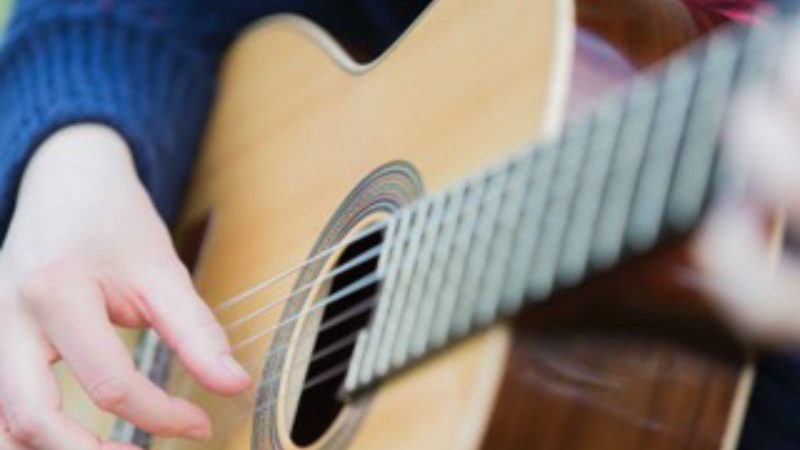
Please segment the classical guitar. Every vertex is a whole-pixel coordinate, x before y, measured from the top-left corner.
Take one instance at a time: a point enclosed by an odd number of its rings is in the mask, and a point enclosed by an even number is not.
[[[196,401],[213,417],[215,436],[205,443],[156,438],[89,412],[69,389],[67,404],[86,420],[119,438],[156,450],[536,448],[540,449],[735,448],[753,377],[748,351],[699,300],[677,288],[670,288],[658,268],[680,256],[682,245],[731,182],[717,142],[727,101],[737,86],[768,71],[782,26],[722,30],[639,77],[563,127],[575,32],[575,5],[564,0],[436,0],[391,49],[369,64],[358,64],[318,26],[294,16],[274,16],[249,30],[226,57],[218,100],[182,218],[176,230],[199,289],[226,328],[236,355],[258,380],[251,391],[233,400],[212,396],[195,384],[150,333],[144,337],[138,356],[141,368],[173,394]],[[593,0],[577,11],[591,23]],[[634,59],[643,63],[654,58],[640,48]]]

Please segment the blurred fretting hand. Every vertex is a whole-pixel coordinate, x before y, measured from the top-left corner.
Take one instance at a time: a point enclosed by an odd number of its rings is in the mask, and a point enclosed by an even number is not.
[[[743,192],[730,199],[713,215],[697,242],[696,255],[700,268],[700,281],[712,294],[721,312],[747,337],[754,337],[766,343],[796,349],[800,344],[800,262],[794,242],[781,255],[769,237],[775,220],[785,214],[787,232],[791,237],[788,242],[796,241],[800,227],[800,34],[796,34],[787,48],[778,76],[771,83],[753,86],[738,95],[731,108],[724,138],[725,149],[731,154],[744,186]]]
[[[139,180],[126,144],[113,130],[99,125],[76,125],[59,131],[43,143],[26,169],[19,193],[17,207],[0,258],[0,358],[4,370],[0,371],[0,400],[3,425],[22,448],[56,450],[83,450],[132,448],[122,444],[104,443],[66,418],[60,411],[60,392],[48,366],[62,357],[96,405],[158,435],[204,439],[212,432],[206,413],[186,401],[171,397],[135,371],[131,358],[111,324],[129,327],[153,326],[175,351],[191,374],[206,387],[221,394],[235,394],[247,388],[251,380],[234,359],[222,329],[194,289],[189,274],[176,255],[168,233]],[[0,437],[0,449],[5,450],[4,438]]]

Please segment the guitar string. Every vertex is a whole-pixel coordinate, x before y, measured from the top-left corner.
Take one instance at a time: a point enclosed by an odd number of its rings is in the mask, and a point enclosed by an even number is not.
[[[300,336],[298,336],[297,340],[314,338],[319,334],[338,325],[347,320],[366,312],[375,305],[374,297],[371,301],[357,304],[351,307],[339,314],[334,318],[324,323],[318,328],[309,328],[301,332]],[[283,352],[296,345],[300,346],[301,342],[294,343],[289,342],[272,348],[265,355],[256,355],[248,359],[245,365],[249,368],[253,362],[260,365],[260,361],[272,358],[278,354]]]
[[[232,351],[237,351],[264,337],[271,335],[283,328],[374,283],[381,281],[376,270],[332,294],[318,301],[309,309],[290,316],[278,323],[257,332],[232,346]],[[212,311],[217,312],[228,309],[283,279],[341,248],[360,240],[391,224],[389,219],[368,227],[351,238],[331,246],[302,263],[262,282],[224,301]],[[284,297],[260,307],[256,310],[225,325],[225,330],[231,330],[269,311],[276,306],[288,302],[297,294],[308,290],[324,281],[353,268],[371,258],[379,255],[385,243],[381,243],[367,250],[368,256],[360,255],[357,262],[351,261],[340,267],[332,273],[301,286]],[[309,360],[302,359],[291,365],[289,369],[294,370],[301,364],[310,364],[344,345],[347,340],[355,341],[361,328],[350,335],[331,344],[310,356]],[[349,360],[330,368],[310,379],[300,386],[302,392],[315,386],[346,371],[350,364]],[[248,416],[268,408],[281,398],[280,396],[271,401],[226,422],[217,432],[227,429],[236,419]],[[248,360],[248,368],[253,360],[264,361],[295,343],[290,343],[274,349],[266,355],[257,355]],[[265,379],[253,388],[260,389],[268,384],[280,381],[282,373],[278,373]],[[280,394],[287,395],[294,390]],[[374,298],[370,303],[375,303]]]
[[[338,325],[347,320],[366,312],[376,304],[374,295],[369,301],[357,303],[334,317],[330,320],[322,323],[318,328],[308,328],[302,331],[296,340],[308,339],[313,332],[314,337]],[[268,353],[264,355],[255,355],[241,364],[247,369],[254,369],[254,372],[260,370],[263,361],[267,360],[295,345],[291,340],[285,343],[270,349]],[[179,386],[176,392],[179,397],[184,397],[191,391],[192,383],[197,384],[197,382],[185,372],[181,372],[181,378],[178,382]],[[318,351],[326,351],[327,348]]]
[[[295,296],[356,267],[372,258],[380,256],[381,252],[387,244],[384,242],[377,244],[347,263],[320,277],[303,285],[280,298],[264,305],[251,312],[224,325],[225,331],[230,331],[249,321],[268,313],[274,308],[290,301]],[[341,292],[354,292],[366,286],[353,286],[361,283],[364,277],[342,288],[333,295],[317,301],[322,305],[317,305],[307,312],[312,313],[319,308],[336,301],[333,297],[347,296]],[[380,229],[388,226],[388,219],[364,229],[368,232],[362,232],[347,241],[336,245],[340,247],[358,241]],[[272,327],[259,331],[231,345],[233,352],[239,347],[243,347],[274,331]],[[251,288],[249,295],[254,295],[258,290]],[[288,276],[288,271],[279,276],[283,277]],[[241,301],[245,298],[240,296],[236,301]],[[263,285],[259,290],[267,287]],[[372,273],[377,275],[377,270]],[[330,247],[326,252],[330,253]]]
[[[332,294],[325,297],[317,301],[314,305],[307,309],[294,314],[273,325],[262,329],[243,339],[237,343],[231,346],[231,351],[235,352],[257,341],[266,336],[271,335],[289,325],[329,305],[341,300],[358,291],[374,284],[381,280],[377,272],[371,272]]]
[[[348,296],[377,282],[380,278],[376,272],[372,272],[355,281],[337,292],[322,299],[309,308],[288,317],[274,325],[266,328],[245,339],[232,347],[233,353],[261,339],[274,334],[284,328],[325,307],[348,297]],[[357,308],[357,305],[344,311],[331,320],[332,324],[328,325],[328,328],[334,326],[342,321],[347,319],[347,314],[356,314],[352,311]],[[184,380],[178,382],[184,385],[187,381],[191,382],[193,380],[187,374],[183,374]],[[260,357],[273,357],[279,350],[274,349],[266,355]],[[375,304],[375,296],[373,299],[365,303]],[[257,354],[253,359],[260,358]],[[248,364],[252,361],[248,359]],[[186,389],[182,385],[181,389]]]
[[[283,304],[289,301],[298,294],[308,291],[317,286],[368,261],[380,255],[384,245],[382,243],[376,245],[349,261],[321,277],[302,285],[279,299],[269,302],[225,325],[224,330],[231,331]]]
[[[299,358],[287,368],[291,372],[299,368],[303,365],[309,365],[339,351],[346,346],[354,343],[363,328],[358,329],[318,350],[308,357]],[[349,308],[336,316],[330,321],[324,323],[317,329],[304,330],[297,340],[309,338],[308,331],[314,331],[314,338],[318,334],[339,324],[345,320],[365,312],[376,304],[374,295],[368,302],[363,302]],[[248,360],[246,367],[253,370],[252,375],[261,370],[266,362],[280,352],[291,347],[300,344],[290,342],[272,349],[267,355],[258,355]],[[338,364],[334,367],[336,371],[331,373],[329,368],[307,381],[303,386],[303,390],[311,388],[316,385],[343,372],[349,365],[349,360]],[[181,372],[180,386],[175,393],[178,397],[186,398],[200,384],[185,372]],[[262,388],[279,381],[284,370],[281,371],[260,381],[259,383],[255,384],[243,395],[255,393]],[[238,413],[240,417],[245,417],[252,413]],[[265,408],[256,408],[253,413],[263,410]],[[216,434],[221,430],[217,430]]]
[[[309,365],[338,351],[350,344],[354,343],[363,328],[360,328],[329,344],[305,358],[299,358],[288,367],[288,371],[293,371],[304,365]],[[364,312],[375,304],[375,296],[369,302],[357,304],[333,318],[338,322],[327,322],[313,332],[320,333],[339,324],[344,320]],[[342,362],[331,368],[326,370],[305,382],[301,387],[305,390],[345,372],[349,364],[349,360]],[[247,364],[248,369],[260,370],[266,361],[285,349],[298,344],[294,343],[289,343],[274,349],[266,355],[257,356],[249,360],[249,362],[257,361],[255,365]],[[281,368],[281,371],[260,381],[251,387],[245,395],[249,393],[256,393],[259,389],[278,382],[285,371]],[[200,385],[184,372],[180,391],[184,391],[177,396],[184,397],[190,393],[192,388]],[[275,403],[269,403],[251,411],[240,413],[237,417],[245,417],[262,410]],[[308,329],[297,339],[308,338]],[[215,434],[224,429],[229,428],[227,421],[226,425],[218,429]],[[186,389],[186,380],[194,382],[189,385],[190,390]]]
[[[278,274],[261,281],[239,293],[228,298],[212,309],[213,313],[218,313],[227,310],[263,290],[295,273],[304,269],[310,265],[340,249],[345,246],[353,244],[363,239],[388,226],[391,219],[386,219],[369,226],[365,228],[353,236],[336,243],[315,254],[310,258]]]
[[[338,368],[336,367],[331,368],[334,374],[326,376],[322,381],[316,381],[316,377],[308,382],[302,385],[302,389],[305,390],[325,381],[326,378],[331,378],[338,374],[333,370]],[[270,407],[272,402],[267,402],[267,403],[256,408],[253,412],[257,412],[266,408]],[[270,400],[278,401],[281,397],[277,397]],[[227,425],[228,421],[225,427],[221,428],[221,430],[228,429]],[[215,442],[219,440],[219,435],[215,440]],[[320,375],[328,375],[324,373]],[[253,413],[251,411],[248,415]]]
[[[301,385],[290,388],[288,392],[282,393],[282,395],[295,394],[315,387],[320,384],[346,372],[349,362],[345,361],[330,368],[311,378]],[[214,429],[214,438],[207,444],[213,444],[218,443],[221,438],[225,436],[223,432],[231,428],[243,418],[248,418],[264,410],[273,406],[284,397],[279,396],[245,413],[240,413],[237,416],[227,420]],[[180,440],[176,438],[172,438],[167,442],[169,446],[171,450]],[[271,381],[276,384],[280,379]]]
[[[350,238],[331,246],[302,263],[262,282],[224,301],[212,310],[216,313],[228,309],[304,268],[338,249],[359,241],[372,234],[391,225],[395,216],[375,223]],[[267,313],[274,308],[289,301],[296,295],[307,290],[344,272],[373,257],[378,256],[386,244],[383,242],[371,248],[364,254],[358,256],[355,261],[351,261],[329,273],[294,290],[279,299],[259,307],[254,311],[233,320],[229,323],[224,325],[225,330],[229,331],[263,314]],[[234,345],[234,349],[240,345],[245,346],[252,340],[256,340],[269,330],[262,330]],[[459,214],[459,218],[465,215],[466,211]]]
[[[256,394],[261,389],[280,380],[285,372],[290,373],[305,366],[309,366],[314,363],[326,357],[339,351],[346,346],[355,342],[361,330],[357,330],[349,334],[328,345],[323,349],[314,353],[314,354],[304,358],[299,358],[285,369],[281,368],[278,372],[266,377],[255,384],[246,392],[237,396],[240,398],[248,398],[247,403],[251,403],[251,395]],[[338,362],[336,365],[349,365],[349,360]],[[238,410],[231,413],[240,413]]]
[[[354,236],[324,250],[308,260],[243,292],[227,300],[213,310],[217,311],[227,309],[275,283],[313,263],[323,256],[328,255],[339,248],[357,242],[387,226],[388,220],[377,223],[366,228]],[[296,295],[351,269],[379,255],[383,247],[382,243],[374,246],[362,254],[322,277],[304,285],[278,300],[271,302],[225,326],[227,332],[234,329],[258,316],[265,314],[275,307],[288,302]],[[230,346],[234,352],[250,344],[268,336],[314,312],[376,282],[378,278],[372,278],[368,275],[344,287],[336,294],[321,299],[310,309],[290,317],[276,325],[260,331]],[[362,302],[336,316],[314,331],[320,333],[329,328],[374,306],[374,296],[371,301],[366,303]],[[252,361],[267,358],[272,358],[275,354],[288,348],[288,344],[273,349],[266,355],[257,355],[247,361],[244,365],[249,366]],[[184,372],[181,391],[186,391],[185,385],[187,380],[194,381]],[[308,330],[303,332],[300,339],[306,338]]]
[[[213,312],[220,312],[229,309],[265,289],[318,261],[322,258],[347,245],[357,242],[381,229],[388,227],[391,223],[389,218],[366,228],[354,236],[327,248],[309,259],[242,292],[227,299],[214,308]],[[268,336],[287,326],[380,280],[376,271],[359,279],[333,294],[320,300],[310,309],[291,316],[275,325],[262,330],[232,346],[233,351],[239,350],[263,337]],[[235,329],[259,316],[267,313],[275,307],[291,300],[294,296],[353,268],[379,255],[385,244],[380,243],[340,267],[320,278],[302,285],[285,296],[260,307],[256,310],[236,319],[224,326],[227,331]],[[293,370],[301,364],[311,364],[346,344],[355,341],[360,329],[314,353],[309,360],[300,360],[291,366],[289,370]],[[349,366],[349,361],[345,361],[311,379],[302,385],[303,391],[345,371]],[[247,367],[256,359],[256,362],[265,361],[294,344],[290,343],[273,349],[265,355],[257,355],[248,360]],[[273,381],[277,382],[282,377],[280,373],[265,379],[254,388],[259,389]],[[243,415],[246,416],[269,407],[271,402]],[[355,305],[356,309],[365,309],[373,306],[374,299],[369,304]],[[304,332],[300,339],[307,337]],[[315,332],[323,332],[322,327]]]
[[[274,326],[266,329],[246,339],[233,349],[235,350],[249,344],[249,340],[258,338],[261,334],[265,335],[270,334],[319,309],[342,299],[334,297],[338,295],[332,295],[320,301],[305,313],[297,314],[288,318]],[[329,379],[346,372],[350,364],[349,360],[340,363],[315,376],[295,388],[301,388],[300,392],[307,390]],[[271,406],[297,389],[291,389],[287,392],[281,392],[279,396],[254,409],[240,414],[236,417],[225,422],[217,431],[218,433],[231,427],[238,419],[251,416]],[[352,291],[346,295],[357,291],[375,282],[380,281],[377,271],[369,275],[363,277],[344,288]],[[338,341],[312,355],[309,361],[301,360],[291,365],[290,370],[295,369],[299,363],[310,364],[332,351],[330,347],[345,345]],[[283,371],[268,377],[258,384],[258,390],[271,383],[278,383],[281,379]],[[361,330],[360,329],[341,340],[351,339],[355,341]],[[221,435],[217,433],[217,437],[214,442],[218,441]]]
[[[302,359],[302,358],[290,365],[289,370],[293,371],[300,368],[304,365],[310,365],[341,350],[346,346],[355,343],[356,340],[361,330],[359,329],[337,340],[311,355],[306,359]],[[263,387],[272,380],[273,380],[281,376],[278,373],[266,378],[255,386],[259,389]]]
[[[275,333],[281,329],[327,306],[342,300],[350,295],[379,281],[380,277],[377,271],[373,271],[340,289],[335,293],[317,301],[311,308],[292,315],[272,326],[260,331],[232,347],[233,352],[238,350],[261,338]],[[316,352],[308,358],[301,359],[290,366],[289,370],[294,370],[302,364],[310,364],[336,351],[348,343],[354,342],[362,329],[359,329]],[[325,330],[340,323],[348,318],[356,315],[373,306],[376,302],[374,295],[369,302],[357,304],[337,315],[332,320],[315,330],[311,329],[304,331],[298,339],[308,338],[307,331],[315,331],[314,337]],[[346,371],[349,366],[350,360],[341,363],[311,378],[301,386],[303,391],[312,387]],[[257,369],[263,366],[263,361],[290,347],[298,344],[291,342],[273,349],[265,355],[256,355],[248,361],[247,368],[252,368],[251,364],[254,360],[259,364]],[[278,373],[261,381],[252,390],[260,389],[269,384],[280,380],[282,373]],[[238,417],[246,417],[269,407],[273,402],[269,402]],[[228,429],[229,425],[224,425],[221,429]],[[191,381],[187,374],[182,375]]]
[[[391,218],[376,223],[367,227],[351,237],[328,247],[310,258],[284,271],[266,279],[239,293],[228,298],[212,309],[215,314],[227,310],[309,266],[339,249],[357,242],[390,225]],[[225,330],[230,331],[237,328],[259,316],[267,313],[275,307],[288,302],[299,293],[306,291],[379,255],[385,244],[380,243],[324,276],[305,284],[279,299],[262,306],[224,326]],[[236,344],[232,344],[232,351],[238,350],[289,325],[378,281],[380,281],[376,271],[351,283],[333,294],[318,301],[312,308],[292,316],[271,327],[264,329]],[[360,329],[314,353],[309,360],[300,360],[289,369],[294,370],[300,363],[309,365],[331,353],[356,340]],[[313,331],[317,334],[351,317],[359,314],[374,306],[374,297],[369,303],[360,303],[338,315],[334,319]],[[309,380],[302,385],[303,391],[310,388],[345,371],[349,365],[349,361],[345,361]],[[254,361],[264,361],[289,348],[289,343],[273,349],[266,355],[257,355],[249,360],[247,366]],[[259,383],[256,387],[260,388],[272,381],[280,378],[280,373]],[[252,412],[257,412],[266,408],[268,403]],[[307,338],[305,330],[300,339]],[[184,378],[190,378],[184,373]]]
[[[367,287],[380,279],[378,278],[371,282],[367,282],[365,279],[371,276],[377,276],[377,272],[373,271],[361,278],[347,285],[328,296],[320,299],[309,309],[289,317],[278,323],[258,330],[254,333],[246,337],[240,339],[238,342],[230,344],[231,350],[235,352],[238,349],[246,347],[251,343],[256,342],[301,319],[307,315],[315,312],[319,309],[343,299],[359,290]]]
[[[284,392],[280,395],[251,410],[229,419],[222,423],[216,428],[214,433],[216,437],[210,442],[215,443],[225,436],[223,432],[228,430],[238,423],[244,418],[249,418],[277,404],[277,402],[283,400],[287,395],[292,394],[292,395],[303,392],[338,376],[346,372],[350,363],[346,361],[330,368],[311,378],[301,385],[290,388],[288,392]],[[280,378],[272,381],[273,384],[277,384],[280,380]]]

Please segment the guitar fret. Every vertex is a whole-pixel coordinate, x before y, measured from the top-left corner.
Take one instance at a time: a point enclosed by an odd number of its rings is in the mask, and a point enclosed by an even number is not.
[[[442,192],[433,197],[430,207],[429,218],[423,233],[423,245],[420,250],[420,255],[413,282],[410,288],[408,309],[411,316],[409,330],[409,335],[401,343],[406,347],[403,352],[414,357],[422,354],[413,351],[413,343],[420,325],[430,319],[429,314],[425,312],[427,305],[431,304],[434,299],[424,297],[425,286],[427,284],[433,257],[433,253],[439,236],[442,218],[444,214],[445,196]]]
[[[504,281],[504,289],[501,299],[500,309],[505,314],[510,314],[517,311],[522,305],[524,298],[525,285],[532,257],[538,244],[543,221],[543,213],[560,153],[556,150],[559,144],[555,142],[547,145],[532,155],[535,161],[528,193],[523,212],[519,218],[519,222],[515,227],[517,231],[516,238],[518,242],[510,259],[508,271]]]
[[[527,151],[446,191],[413,204],[399,215],[389,228],[379,270],[384,279],[373,321],[359,336],[344,387],[349,394],[502,316],[518,312],[526,302],[540,302],[559,289],[576,285],[594,271],[607,270],[625,257],[640,254],[654,247],[665,234],[686,232],[699,220],[709,196],[713,193],[712,181],[725,174],[726,165],[718,156],[720,130],[729,94],[736,85],[758,77],[774,68],[777,52],[770,49],[780,36],[771,28],[751,31],[736,30],[711,37],[704,47],[669,62],[663,72],[634,80],[625,94],[571,125],[559,136],[535,151]]]
[[[727,104],[726,100],[734,82],[733,78],[738,56],[739,47],[732,44],[727,35],[716,36],[709,44],[709,55],[702,69],[703,73],[701,85],[698,89],[696,104],[703,106],[693,111],[689,123],[686,144],[682,154],[677,173],[677,180],[673,186],[669,207],[670,224],[677,230],[686,230],[697,220],[706,197],[698,194],[705,191],[710,180],[711,168],[718,146],[718,135],[707,130],[720,129]]]
[[[477,222],[474,218],[478,215],[485,189],[484,177],[482,176],[471,183],[467,185],[467,191],[452,247],[453,251],[450,257],[449,266],[439,301],[441,305],[440,317],[447,319],[436,322],[432,331],[432,340],[435,344],[446,342],[451,335],[451,319],[458,305],[458,300],[459,287],[463,279],[467,261],[468,252]]]
[[[617,151],[609,172],[607,188],[603,196],[603,207],[597,221],[596,237],[592,246],[591,259],[594,268],[604,270],[617,261],[622,253],[622,244],[624,235],[623,226],[627,219],[635,184],[651,127],[652,117],[656,107],[657,89],[653,79],[640,79],[635,81],[628,96],[624,111],[625,123],[622,128]]]
[[[508,270],[508,266],[514,245],[514,238],[517,233],[516,227],[519,223],[532,171],[533,155],[525,154],[522,158],[518,157],[510,162],[508,172],[508,181],[501,203],[502,207],[498,219],[495,239],[491,247],[480,295],[481,301],[478,306],[475,319],[477,326],[483,326],[497,317],[503,290],[503,274]]]
[[[387,347],[392,349],[393,356],[390,361],[390,367],[395,367],[405,362],[404,355],[400,356],[396,349],[401,346],[410,327],[410,312],[407,306],[409,300],[407,294],[416,265],[423,232],[430,204],[430,198],[426,197],[418,203],[414,209],[411,231],[409,237],[407,255],[402,265],[395,296],[396,309],[400,312],[394,316],[398,318],[396,327],[393,328],[394,332],[387,335]]]
[[[398,273],[397,269],[402,258],[403,243],[408,229],[408,224],[410,217],[410,211],[405,210],[392,224],[387,233],[387,241],[388,248],[382,258],[386,265],[381,268],[385,275],[380,297],[373,322],[369,327],[369,345],[365,347],[363,360],[361,364],[358,380],[365,384],[372,376],[376,366],[379,345],[384,339],[384,335],[392,305],[392,296]]]
[[[436,228],[436,239],[431,248],[430,265],[426,270],[425,281],[420,287],[421,305],[417,317],[417,326],[411,339],[410,350],[411,354],[415,356],[421,355],[428,349],[431,332],[435,322],[436,308],[438,301],[437,295],[442,286],[449,256],[450,247],[455,228],[457,224],[461,200],[464,196],[448,193],[442,196],[442,207],[432,226]],[[458,189],[457,193],[464,192]]]
[[[363,329],[358,332],[358,334],[350,361],[348,370],[343,384],[344,392],[351,392],[357,388],[359,383],[358,377],[361,375],[361,372],[365,366],[364,358],[365,360],[366,347],[372,342],[370,339],[370,329]],[[367,379],[368,380],[361,380],[366,384],[371,380]]]
[[[529,275],[525,290],[525,296],[528,301],[538,301],[549,295],[553,287],[556,271],[558,258],[576,189],[584,155],[586,151],[592,126],[589,120],[578,122],[567,130],[564,149],[559,150],[562,154],[553,183],[553,188],[549,193],[546,208],[543,212],[544,219],[541,240],[541,244],[538,249],[533,264],[530,268]]]
[[[656,110],[650,139],[640,172],[627,229],[627,244],[635,251],[643,251],[652,247],[661,231],[662,218],[673,172],[685,126],[697,78],[697,71],[687,58],[681,57],[672,61],[667,67],[661,91],[660,100]],[[700,103],[694,102],[693,109],[706,107]]]
[[[461,287],[459,295],[459,307],[455,312],[451,325],[451,336],[461,336],[467,333],[472,325],[479,302],[487,300],[478,297],[487,261],[487,257],[494,233],[501,198],[508,178],[506,173],[507,165],[488,175],[486,182],[486,191],[480,208],[482,212],[477,221],[475,234],[470,246],[465,274],[465,280]]]
[[[375,336],[371,338],[370,344],[365,352],[365,362],[361,371],[360,382],[367,383],[374,374],[385,374],[387,371],[382,363],[383,357],[386,352],[385,345],[391,320],[396,314],[395,309],[394,294],[404,250],[412,212],[407,208],[400,215],[395,228],[397,232],[393,236],[393,240],[389,249],[390,254],[387,260],[386,276],[380,294],[379,304],[386,304],[386,312],[384,317],[380,317],[382,323],[369,327],[375,332]]]
[[[577,283],[584,275],[587,267],[594,229],[601,206],[602,197],[607,181],[608,172],[619,135],[623,114],[622,104],[616,100],[598,110],[596,132],[592,139],[591,147],[585,165],[585,172],[582,177],[581,186],[574,205],[573,219],[567,234],[570,238],[565,243],[559,267],[559,284],[566,286],[571,286]]]
[[[386,226],[383,235],[383,239],[381,251],[377,263],[377,268],[378,277],[385,280],[388,275],[391,257],[394,253],[393,251],[398,227],[399,219],[402,215],[399,216],[395,215],[386,219]],[[380,310],[380,305],[377,306],[376,313]]]
[[[437,336],[435,330],[447,329],[444,325],[448,319],[443,310],[442,292],[445,287],[447,273],[451,257],[466,192],[466,184],[461,184],[449,195],[448,210],[443,218],[442,233],[442,240],[435,251],[435,262],[431,270],[431,282],[425,296],[435,301],[431,315],[430,324],[420,330],[421,339],[430,349],[445,343],[445,336]]]

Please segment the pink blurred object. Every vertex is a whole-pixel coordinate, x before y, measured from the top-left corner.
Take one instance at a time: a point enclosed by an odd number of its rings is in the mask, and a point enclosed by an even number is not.
[[[761,8],[767,6],[767,2],[763,0],[683,0],[694,16],[699,25],[704,28],[709,28],[727,20],[750,24],[755,23],[757,16],[757,11]]]

